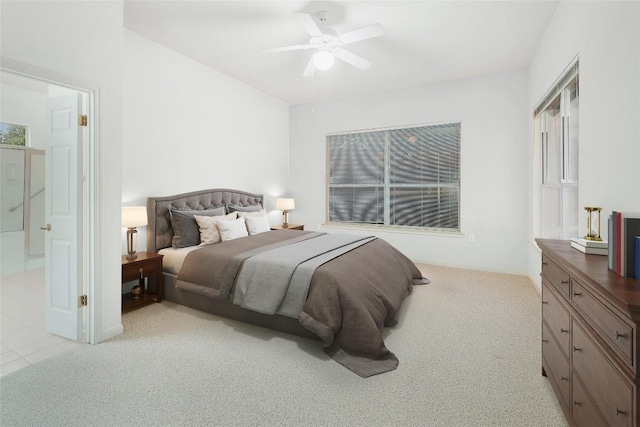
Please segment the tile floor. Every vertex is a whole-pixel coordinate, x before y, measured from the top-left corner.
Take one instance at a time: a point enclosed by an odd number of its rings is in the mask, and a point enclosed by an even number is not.
[[[0,279],[0,377],[58,354],[82,344],[45,332],[45,302],[44,269],[38,269],[4,275]]]

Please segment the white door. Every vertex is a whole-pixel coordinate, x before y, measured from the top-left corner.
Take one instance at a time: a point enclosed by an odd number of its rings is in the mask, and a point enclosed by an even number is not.
[[[82,211],[81,194],[82,178],[81,128],[78,124],[78,115],[81,110],[81,94],[75,93],[70,95],[49,99],[47,103],[45,173],[46,173],[45,228],[45,276],[46,298],[46,331],[74,340],[80,340],[82,336],[82,309],[78,307],[79,297],[82,293],[82,265],[79,245],[82,235]]]

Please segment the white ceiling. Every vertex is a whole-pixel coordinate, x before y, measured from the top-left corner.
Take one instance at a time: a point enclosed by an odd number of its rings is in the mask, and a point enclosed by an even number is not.
[[[277,98],[288,104],[298,104],[376,91],[382,91],[526,67],[529,63],[536,46],[559,1],[233,1],[174,1],[124,0],[124,27],[130,30]],[[311,55],[312,50],[271,53],[262,53],[261,49],[307,43],[309,36],[291,14],[299,10],[314,14],[319,10],[326,10],[330,13],[326,25],[341,33],[377,22],[383,26],[386,35],[345,46],[348,50],[372,62],[371,68],[361,71],[338,60],[330,70],[317,72],[313,77],[303,77],[302,73]]]

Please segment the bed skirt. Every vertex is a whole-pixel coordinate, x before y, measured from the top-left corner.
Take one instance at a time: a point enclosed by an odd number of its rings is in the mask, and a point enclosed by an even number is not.
[[[297,319],[275,314],[271,315],[264,314],[245,309],[230,302],[207,297],[184,290],[176,287],[177,276],[169,273],[164,273],[164,299],[171,302],[209,313],[251,324],[292,334],[303,337],[321,341],[317,336],[303,327]]]

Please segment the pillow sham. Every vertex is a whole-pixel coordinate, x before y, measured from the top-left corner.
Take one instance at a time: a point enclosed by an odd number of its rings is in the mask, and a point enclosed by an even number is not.
[[[246,216],[244,217],[248,233],[250,236],[270,231],[270,227],[266,214],[261,216]]]
[[[263,209],[259,211],[243,212],[245,211],[237,211],[238,216],[248,217],[253,216],[266,216],[266,209]]]
[[[200,246],[208,245],[221,242],[222,241],[220,233],[217,225],[219,220],[233,220],[237,218],[237,212],[233,212],[226,215],[216,216],[203,216],[195,215],[194,217],[199,227],[200,237]]]
[[[236,211],[241,212],[257,212],[262,210],[262,205],[258,204],[254,205],[244,206],[233,204],[232,205],[231,203],[227,205],[228,212],[232,212]]]
[[[233,240],[239,238],[249,236],[245,224],[245,217],[240,217],[234,220],[218,220],[218,226],[222,241],[226,241]]]
[[[174,233],[171,245],[175,248],[179,248],[198,245],[200,242],[200,234],[198,226],[194,218],[195,215],[204,216],[216,216],[225,214],[225,206],[220,206],[215,208],[206,210],[180,210],[173,208],[170,209],[170,215],[171,223]]]

